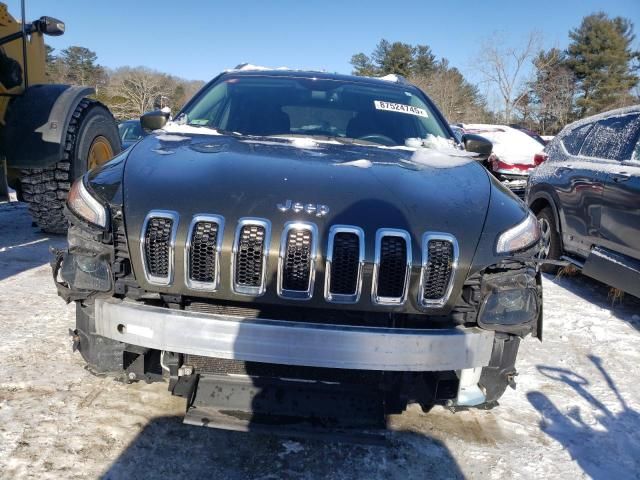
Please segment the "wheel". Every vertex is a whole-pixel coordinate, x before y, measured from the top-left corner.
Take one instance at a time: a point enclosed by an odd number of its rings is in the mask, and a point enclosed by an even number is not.
[[[561,255],[560,235],[556,228],[555,219],[551,207],[547,206],[541,210],[536,215],[540,224],[542,236],[542,248],[540,254],[540,258],[551,259],[559,259]],[[541,271],[545,273],[557,273],[559,267],[555,265],[545,264],[541,266]]]
[[[53,165],[45,168],[21,170],[21,183],[23,198],[29,205],[29,209],[35,223],[45,232],[58,234],[65,233],[67,229],[67,222],[63,214],[63,209],[70,187],[74,180],[90,169],[105,163],[120,151],[120,141],[115,120],[107,108],[99,102],[84,98],[76,108],[66,132],[66,142],[62,160]]]

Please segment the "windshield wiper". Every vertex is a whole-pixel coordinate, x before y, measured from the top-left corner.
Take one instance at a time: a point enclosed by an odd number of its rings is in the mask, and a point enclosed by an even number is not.
[[[374,142],[346,137],[331,136],[327,135],[309,133],[309,134],[290,133],[288,134],[282,134],[268,135],[265,137],[282,138],[292,137],[299,138],[311,138],[323,140],[328,141],[335,141],[341,144],[348,145],[373,146],[384,146],[380,144],[375,142]]]

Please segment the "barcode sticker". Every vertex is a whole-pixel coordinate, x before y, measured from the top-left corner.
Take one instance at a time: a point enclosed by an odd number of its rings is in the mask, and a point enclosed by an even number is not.
[[[428,114],[424,109],[408,105],[388,102],[384,101],[375,100],[374,103],[376,109],[378,110],[391,111],[413,115],[428,118]]]

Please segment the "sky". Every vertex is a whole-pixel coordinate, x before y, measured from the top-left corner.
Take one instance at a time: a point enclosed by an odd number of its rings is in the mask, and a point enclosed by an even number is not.
[[[223,70],[245,62],[275,67],[282,66],[351,73],[350,57],[357,52],[370,53],[381,38],[415,44],[428,44],[437,57],[445,57],[476,84],[482,80],[473,65],[483,40],[497,34],[508,44],[519,45],[531,30],[541,31],[544,47],[567,47],[569,30],[578,26],[583,16],[602,10],[612,16],[623,16],[632,20],[640,34],[640,0],[624,0],[454,1],[404,0],[400,1],[308,0],[235,1],[151,0],[26,0],[27,21],[46,15],[64,20],[68,29],[63,37],[48,37],[47,42],[58,51],[72,45],[84,46],[96,52],[100,64],[110,68],[126,65],[148,67],[188,79],[208,80]],[[3,0],[14,15],[19,15],[19,0]]]

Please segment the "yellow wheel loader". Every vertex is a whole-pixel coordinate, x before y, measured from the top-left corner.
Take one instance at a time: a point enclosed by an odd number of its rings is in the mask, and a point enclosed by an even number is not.
[[[62,211],[72,181],[90,169],[107,161],[120,151],[120,141],[116,123],[112,115],[104,105],[89,96],[95,93],[93,88],[47,83],[44,35],[58,36],[64,33],[65,23],[51,17],[43,17],[30,23],[25,22],[25,8],[22,0],[21,22],[8,13],[6,4],[0,2],[0,200],[8,200],[8,186],[16,191],[17,199],[28,203],[34,221],[42,230],[52,233],[64,233],[68,225]]]

